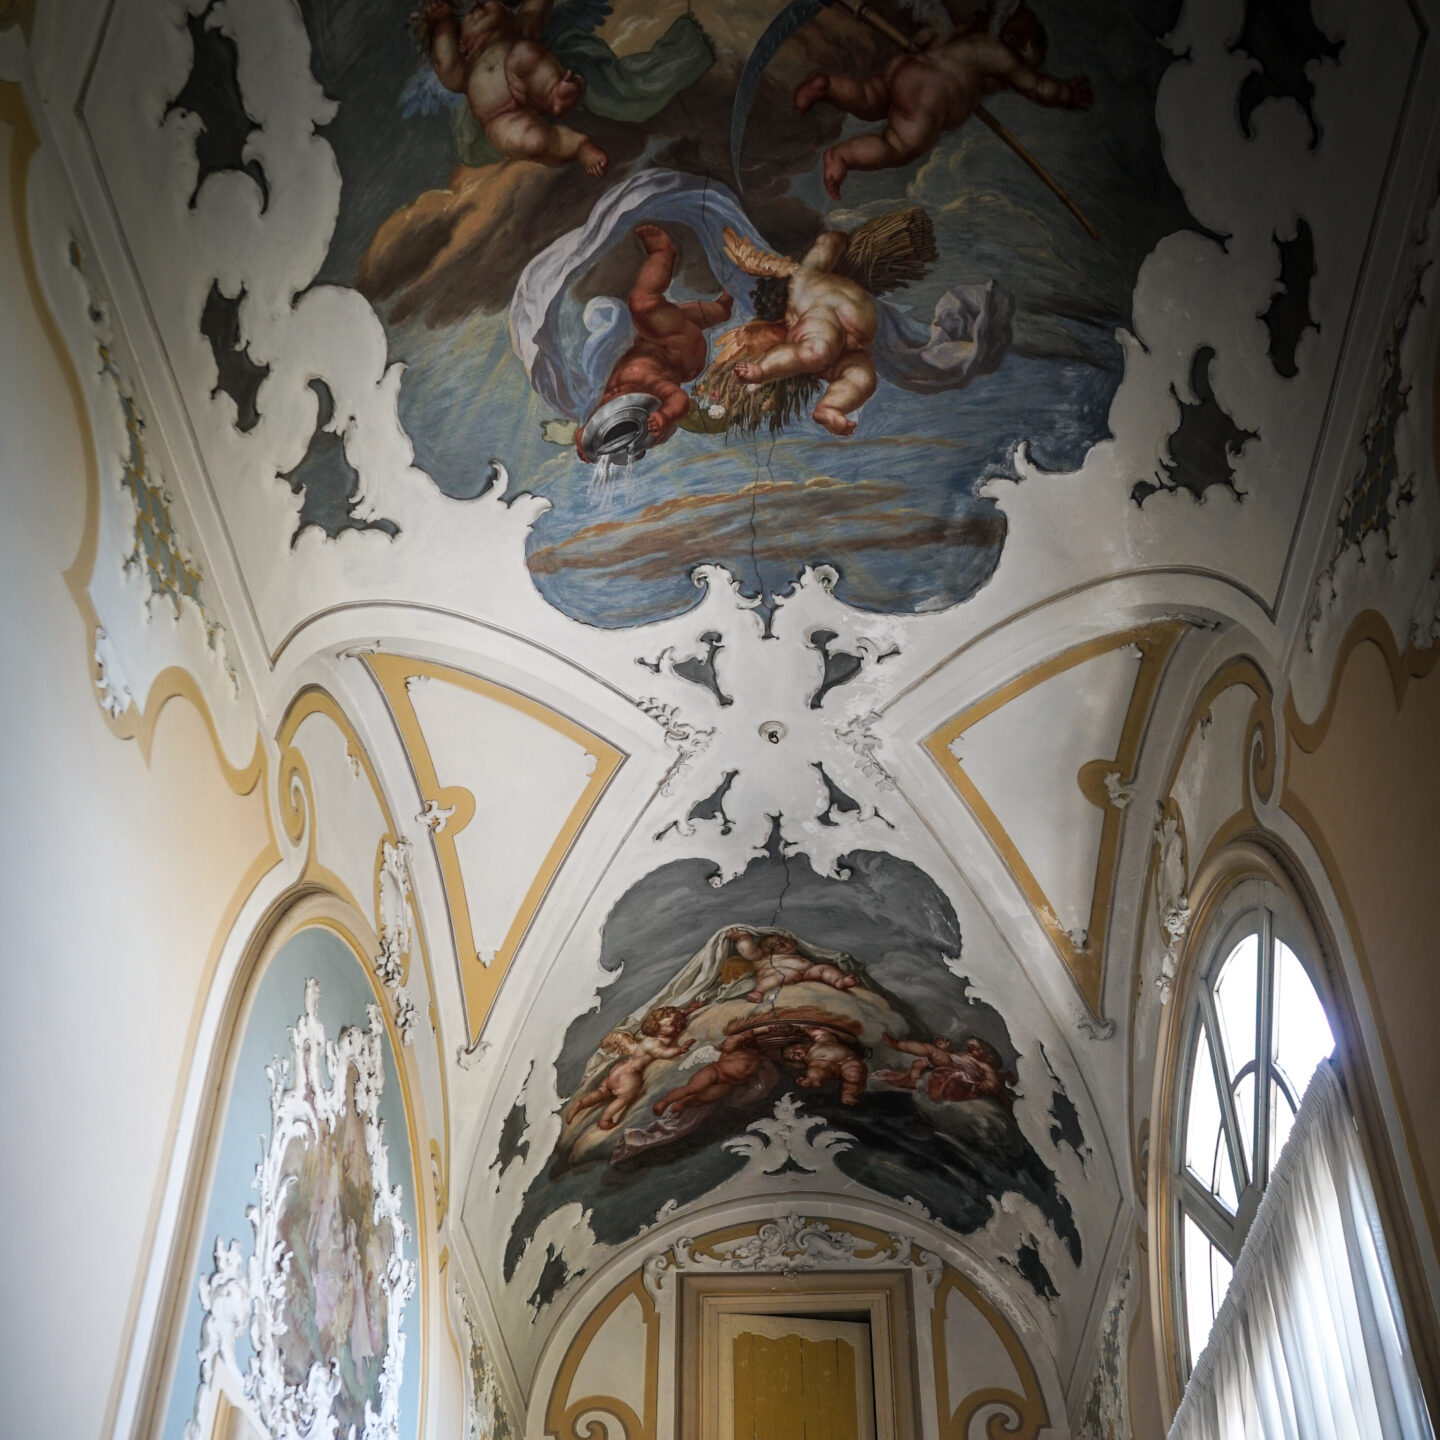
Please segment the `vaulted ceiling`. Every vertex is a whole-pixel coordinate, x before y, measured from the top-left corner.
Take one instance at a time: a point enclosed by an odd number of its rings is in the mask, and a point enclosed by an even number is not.
[[[1414,569],[1391,488],[1429,301],[1435,69],[1428,5],[1307,0],[1034,0],[1049,46],[1037,81],[1019,18],[898,0],[869,25],[842,5],[754,0],[634,5],[557,0],[468,52],[444,5],[414,23],[382,0],[78,1],[42,24],[32,47],[46,150],[30,197],[36,266],[93,410],[104,490],[88,584],[117,715],[173,665],[197,677],[228,763],[245,765],[261,731],[296,869],[322,870],[376,911],[379,942],[406,958],[389,987],[424,1074],[458,1278],[523,1395],[576,1288],[672,1222],[827,1195],[932,1227],[1016,1299],[1073,1397],[1134,1232],[1139,1127],[1149,1105],[1167,862],[1191,860],[1266,788],[1280,678],[1315,702],[1351,594],[1377,583],[1366,557]],[[595,453],[629,433],[597,409],[640,393],[673,407],[613,462]],[[534,34],[543,63],[498,89],[486,62]],[[892,37],[925,24],[939,46],[907,59]],[[568,112],[544,54],[586,82]]]

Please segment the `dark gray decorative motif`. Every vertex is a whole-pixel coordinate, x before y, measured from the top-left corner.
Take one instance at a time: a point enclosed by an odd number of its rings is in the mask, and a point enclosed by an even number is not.
[[[246,154],[250,137],[260,126],[247,112],[238,79],[238,53],[235,41],[210,19],[216,5],[212,4],[202,11],[185,17],[193,48],[192,68],[184,86],[164,110],[166,118],[176,110],[194,115],[201,125],[195,139],[197,175],[189,203],[193,209],[201,187],[211,174],[234,171],[249,175],[260,191],[262,210],[268,206],[270,184],[258,160]]]
[[[719,823],[721,836],[729,835],[734,827],[734,823],[724,808],[725,799],[734,781],[740,772],[735,768],[725,772],[718,786],[707,796],[696,802],[686,814],[685,822],[673,821],[655,835],[657,842],[672,830],[691,835],[695,823],[705,821],[715,821]]]
[[[1213,389],[1210,373],[1216,352],[1211,346],[1199,347],[1192,358],[1188,388],[1194,399],[1184,399],[1172,384],[1171,391],[1180,406],[1180,422],[1167,441],[1168,458],[1162,457],[1154,481],[1140,481],[1132,488],[1131,499],[1139,506],[1159,491],[1186,491],[1200,501],[1211,486],[1222,486],[1238,499],[1244,496],[1235,484],[1235,463],[1249,442],[1259,438],[1258,432],[1240,428],[1220,404]]]
[[[568,1283],[584,1274],[584,1269],[571,1271],[562,1255],[556,1251],[552,1245],[547,1245],[545,1261],[535,1288],[528,1302],[538,1317],[539,1312],[551,1303],[556,1295]]]
[[[1049,1113],[1052,1121],[1049,1132],[1052,1144],[1058,1149],[1062,1144],[1068,1146],[1084,1166],[1093,1152],[1085,1140],[1078,1111],[1051,1064],[1042,1042],[1039,1049],[1053,1084]]]
[[[820,653],[824,666],[821,684],[810,698],[809,705],[811,709],[821,709],[825,696],[831,691],[851,681],[863,668],[863,656],[841,650],[832,651],[830,647],[838,637],[835,631],[822,629],[812,632],[809,638],[809,645]]]
[[[518,1160],[522,1161],[528,1157],[530,1146],[528,1139],[524,1138],[529,1124],[524,1094],[533,1070],[533,1064],[528,1068],[518,1096],[508,1112],[502,1125],[495,1156],[491,1168],[497,1171],[497,1184],[511,1164]]]
[[[1229,49],[1247,55],[1256,66],[1243,79],[1237,99],[1238,120],[1243,135],[1253,139],[1252,119],[1256,110],[1269,99],[1291,99],[1301,108],[1310,128],[1310,149],[1317,148],[1322,134],[1314,112],[1315,86],[1308,67],[1321,61],[1338,61],[1344,42],[1332,39],[1319,28],[1313,17],[1310,0],[1247,0],[1240,33]]]
[[[1058,1299],[1059,1295],[1049,1271],[1041,1257],[1036,1237],[1032,1234],[1020,1244],[1013,1260],[1001,1256],[1002,1262],[1011,1266],[1032,1289],[1039,1298],[1046,1301]]]
[[[247,343],[242,340],[239,313],[247,292],[243,287],[233,299],[226,296],[216,281],[211,287],[202,312],[200,328],[210,345],[217,369],[217,381],[211,392],[212,399],[222,391],[234,401],[236,408],[235,427],[242,432],[251,431],[260,420],[256,399],[259,388],[270,372],[270,365],[258,363],[251,357]]]
[[[721,706],[730,706],[734,700],[721,689],[716,672],[716,656],[724,648],[721,633],[714,631],[707,631],[698,637],[700,643],[706,647],[705,653],[672,661],[671,668],[674,674],[709,691]]]
[[[303,496],[298,523],[291,541],[292,547],[307,528],[316,527],[332,540],[347,530],[379,530],[392,538],[400,533],[396,522],[385,517],[367,518],[357,513],[360,502],[360,476],[346,457],[343,436],[333,428],[335,417],[334,397],[328,385],[317,377],[308,382],[317,399],[317,415],[314,431],[305,455],[297,466],[281,475],[294,494]]]
[[[1398,424],[1409,408],[1410,387],[1403,372],[1401,349],[1416,306],[1421,303],[1421,287],[1426,267],[1421,267],[1412,274],[1385,349],[1383,374],[1376,401],[1360,443],[1363,457],[1361,468],[1348,489],[1337,517],[1336,554],[1361,543],[1368,534],[1384,532],[1389,546],[1389,532],[1398,506],[1411,501],[1413,476],[1400,474],[1396,445]]]
[[[1259,317],[1266,327],[1269,337],[1268,353],[1276,372],[1284,378],[1294,378],[1298,372],[1296,357],[1300,341],[1307,330],[1319,331],[1320,327],[1310,310],[1311,285],[1315,274],[1314,238],[1308,222],[1302,217],[1297,220],[1294,235],[1288,239],[1274,237],[1280,260],[1279,278],[1269,306]]]

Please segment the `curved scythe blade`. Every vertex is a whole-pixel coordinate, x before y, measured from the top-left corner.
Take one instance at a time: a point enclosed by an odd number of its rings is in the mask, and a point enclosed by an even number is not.
[[[748,59],[736,88],[730,135],[733,174],[737,193],[743,192],[741,161],[745,130],[761,77],[780,46],[804,24],[832,4],[835,0],[790,0],[764,31]]]

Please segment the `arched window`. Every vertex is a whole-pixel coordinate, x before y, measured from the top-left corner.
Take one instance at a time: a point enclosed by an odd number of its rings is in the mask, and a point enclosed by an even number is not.
[[[1188,1375],[1203,1350],[1273,1168],[1315,1067],[1334,1049],[1334,1034],[1315,979],[1311,946],[1287,897],[1275,885],[1251,880],[1231,891],[1202,938],[1198,963],[1175,1002],[1180,1006],[1180,1066],[1175,1087],[1169,1153],[1174,1323],[1181,1379]]]

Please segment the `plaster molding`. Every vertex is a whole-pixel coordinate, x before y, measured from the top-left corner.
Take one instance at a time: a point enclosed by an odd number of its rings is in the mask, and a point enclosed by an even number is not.
[[[119,721],[134,704],[133,694],[124,679],[120,661],[103,626],[97,625],[93,631],[94,685],[97,702],[112,722]]]
[[[103,501],[97,443],[86,394],[67,339],[41,279],[31,235],[30,171],[41,144],[21,85],[0,80],[0,123],[10,126],[10,200],[21,267],[36,318],[61,371],[75,415],[76,431],[83,457],[84,526],[74,559],[64,573],[65,582],[85,626],[92,688],[105,723],[119,739],[135,739],[148,765],[158,718],[169,700],[181,697],[194,705],[203,720],[222,773],[235,794],[248,795],[264,778],[268,759],[259,726],[240,711],[232,718],[213,709],[201,679],[180,664],[161,664],[142,695],[135,693],[139,680],[122,669],[116,641],[103,624],[89,590],[99,555]],[[226,743],[249,728],[255,737],[249,762],[232,763]],[[235,675],[226,664],[227,689],[232,700]]]
[[[455,947],[466,1020],[468,1048],[476,1046],[503,980],[566,858],[627,754],[570,718],[533,697],[474,674],[432,661],[382,651],[358,656],[380,689],[414,774],[426,815],[454,808],[441,825],[425,825],[440,869]],[[451,686],[509,708],[579,746],[593,761],[587,781],[554,836],[495,953],[482,955],[475,942],[471,907],[456,839],[476,816],[476,797],[462,785],[442,782],[411,693],[415,681]]]
[[[697,1240],[684,1236],[673,1241],[670,1252],[646,1262],[644,1271],[647,1287],[654,1293],[664,1290],[666,1275],[687,1269],[750,1273],[777,1273],[786,1277],[821,1268],[879,1265],[910,1260],[911,1242],[900,1234],[889,1235],[887,1244],[864,1242],[853,1231],[791,1212],[761,1226],[749,1237],[715,1243],[712,1249],[696,1251]],[[868,1243],[868,1250],[860,1250],[861,1243]]]
[[[1153,833],[1157,856],[1154,868],[1154,894],[1156,910],[1165,946],[1160,970],[1155,981],[1162,1006],[1169,1001],[1178,961],[1192,919],[1189,898],[1188,861],[1183,814],[1172,796],[1168,798],[1157,809],[1157,818]]]
[[[374,961],[377,974],[390,988],[399,985],[406,968],[413,938],[411,882],[409,868],[411,845],[406,839],[395,842],[386,839],[381,842],[382,857],[378,880],[379,950]]]
[[[700,727],[682,719],[679,705],[665,703],[651,695],[635,700],[637,708],[661,727],[665,744],[675,752],[675,757],[660,784],[658,792],[661,796],[671,796],[676,782],[695,757],[709,746],[716,733],[715,727]]]
[[[946,721],[925,738],[922,744],[988,836],[1038,919],[1092,1014],[1102,1020],[1104,972],[1124,816],[1133,787],[1142,739],[1169,659],[1189,624],[1184,620],[1164,620],[1098,638],[1065,651],[1028,670]],[[1140,661],[1127,706],[1115,755],[1083,764],[1076,779],[1082,794],[1104,812],[1087,926],[1079,931],[1065,930],[1032,869],[968,774],[954,747],[969,728],[1051,678],[1130,645],[1139,649]]]
[[[836,727],[835,737],[849,747],[858,759],[860,773],[873,781],[878,790],[894,791],[897,787],[893,776],[878,755],[883,739],[875,733],[875,725],[883,718],[879,709],[853,715],[845,724]]]
[[[199,1295],[203,1312],[196,1417],[219,1362],[240,1378],[244,1396],[274,1440],[317,1440],[335,1433],[333,1402],[339,1388],[339,1376],[316,1360],[300,1383],[288,1381],[279,1338],[286,1333],[287,1278],[294,1258],[279,1227],[294,1177],[286,1169],[292,1143],[307,1149],[345,1117],[351,1098],[363,1122],[376,1223],[390,1226],[391,1250],[379,1283],[386,1307],[386,1348],[378,1381],[378,1411],[367,1398],[362,1440],[398,1440],[399,1396],[406,1347],[400,1319],[417,1282],[415,1261],[402,1253],[411,1235],[401,1213],[401,1190],[389,1182],[388,1155],[377,1110],[384,1084],[383,1022],[377,1006],[369,1006],[369,1030],[348,1027],[331,1041],[318,1017],[319,982],[306,981],[304,1011],[290,1031],[291,1055],[266,1067],[271,1087],[271,1131],[264,1157],[256,1169],[257,1204],[246,1209],[254,1237],[254,1254],[242,1261],[240,1242],[216,1239],[212,1274],[200,1280]],[[252,1349],[248,1366],[239,1365],[234,1347],[245,1334]],[[186,1440],[200,1440],[198,1417],[186,1427]]]
[[[834,1168],[833,1155],[852,1147],[855,1138],[843,1131],[828,1128],[823,1118],[804,1114],[795,1096],[785,1093],[777,1101],[772,1115],[752,1122],[743,1133],[723,1142],[723,1149],[747,1158],[747,1173],[771,1176],[796,1169],[809,1175]]]

